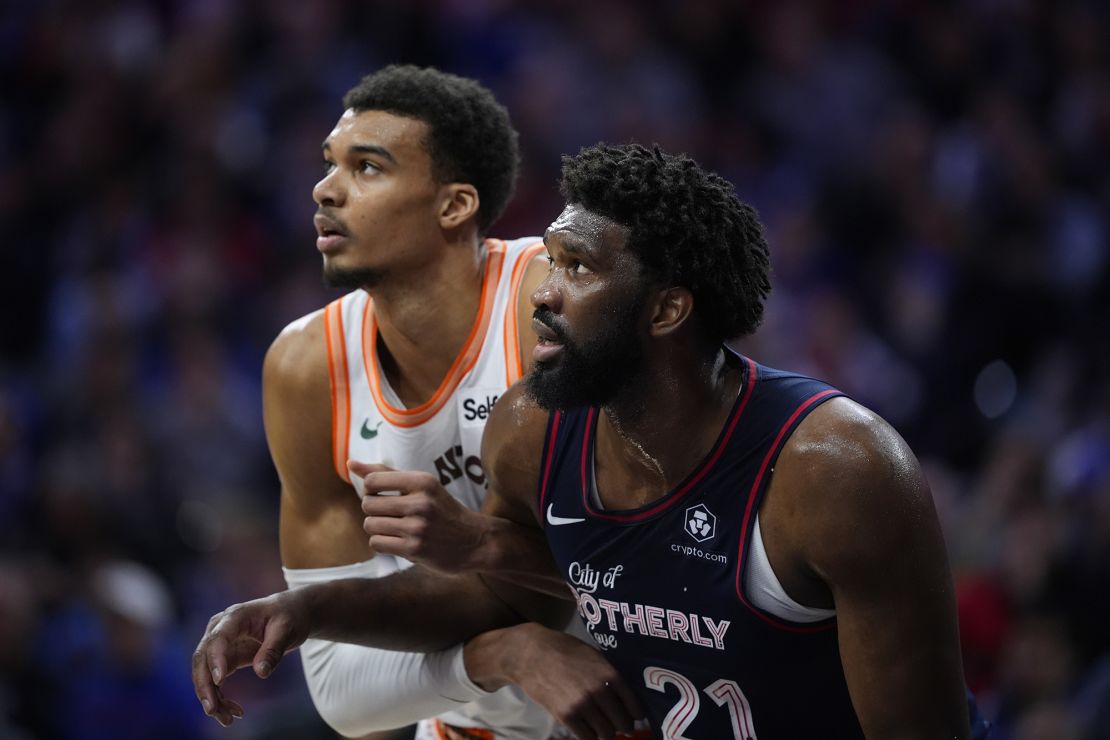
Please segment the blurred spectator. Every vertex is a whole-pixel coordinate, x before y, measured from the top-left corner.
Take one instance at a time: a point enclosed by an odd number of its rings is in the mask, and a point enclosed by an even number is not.
[[[174,607],[168,587],[157,575],[133,561],[106,561],[87,573],[86,590],[76,581],[69,581],[71,590],[43,626],[42,648],[36,660],[50,672],[59,706],[66,707],[53,718],[58,738],[194,738],[200,733],[201,721],[190,702],[188,677],[182,675],[181,666],[190,652],[174,624]]]

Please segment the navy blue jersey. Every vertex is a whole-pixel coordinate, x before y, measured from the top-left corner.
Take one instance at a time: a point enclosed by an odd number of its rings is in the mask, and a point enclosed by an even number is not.
[[[849,696],[838,650],[835,618],[808,624],[786,622],[748,603],[742,579],[755,517],[781,449],[795,427],[819,404],[843,394],[822,382],[764,367],[744,358],[742,389],[714,446],[699,466],[675,489],[640,510],[602,511],[592,501],[594,440],[599,412],[594,408],[552,413],[548,420],[539,496],[548,543],[577,600],[579,612],[593,637],[639,697],[656,737],[697,739],[863,738]]]

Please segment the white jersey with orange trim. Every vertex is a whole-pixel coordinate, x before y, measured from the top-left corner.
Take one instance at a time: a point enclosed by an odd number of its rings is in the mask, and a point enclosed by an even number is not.
[[[486,478],[479,456],[482,433],[491,408],[507,387],[521,377],[517,315],[519,289],[528,260],[544,248],[538,237],[511,241],[489,240],[479,310],[466,342],[433,397],[416,408],[405,408],[385,377],[377,353],[377,331],[372,298],[364,291],[355,291],[335,301],[325,309],[333,400],[333,454],[336,473],[351,483],[346,467],[347,459],[386,464],[397,469],[426,471],[437,475],[441,483],[457,499],[472,509],[479,509],[486,493]]]
[[[486,475],[480,459],[481,435],[495,401],[522,375],[516,310],[525,269],[531,258],[544,250],[541,239],[534,237],[507,242],[491,239],[486,241],[487,254],[479,310],[466,342],[433,397],[416,408],[405,408],[385,377],[377,353],[377,332],[373,301],[365,291],[355,291],[326,306],[325,313],[333,409],[333,456],[336,473],[360,491],[361,479],[351,480],[345,465],[348,459],[384,464],[396,469],[425,471],[436,475],[447,491],[470,509],[479,509],[486,494]],[[497,737],[545,738],[551,727],[550,716],[514,687],[508,687],[439,717],[447,725],[492,729]],[[403,559],[380,554],[374,557],[378,576],[409,566]]]

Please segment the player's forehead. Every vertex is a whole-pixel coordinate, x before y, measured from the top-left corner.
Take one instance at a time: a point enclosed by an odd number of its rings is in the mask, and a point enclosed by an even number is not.
[[[629,230],[626,226],[604,215],[590,210],[578,203],[572,203],[567,205],[546,230],[544,238],[549,247],[556,244],[563,246],[572,245],[580,249],[585,249],[600,256],[605,255],[612,257],[626,246]]]
[[[336,150],[362,146],[382,147],[394,153],[395,157],[402,155],[413,156],[426,153],[424,144],[428,133],[428,124],[421,120],[379,110],[366,110],[358,111],[349,108],[343,113],[322,143],[324,150]]]

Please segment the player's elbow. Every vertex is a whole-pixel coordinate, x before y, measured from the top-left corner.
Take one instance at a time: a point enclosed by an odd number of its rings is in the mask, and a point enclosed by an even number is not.
[[[389,724],[388,707],[375,706],[375,702],[384,692],[366,690],[368,678],[368,667],[365,662],[354,659],[359,650],[358,646],[320,641],[306,644],[302,654],[306,681],[311,699],[318,714],[334,731],[345,737],[359,737],[375,731],[390,729],[400,725]]]
[[[363,737],[369,733],[395,728],[384,726],[380,726],[373,722],[361,711],[357,711],[350,705],[322,702],[313,701],[317,711],[326,724],[343,737],[354,738]]]

